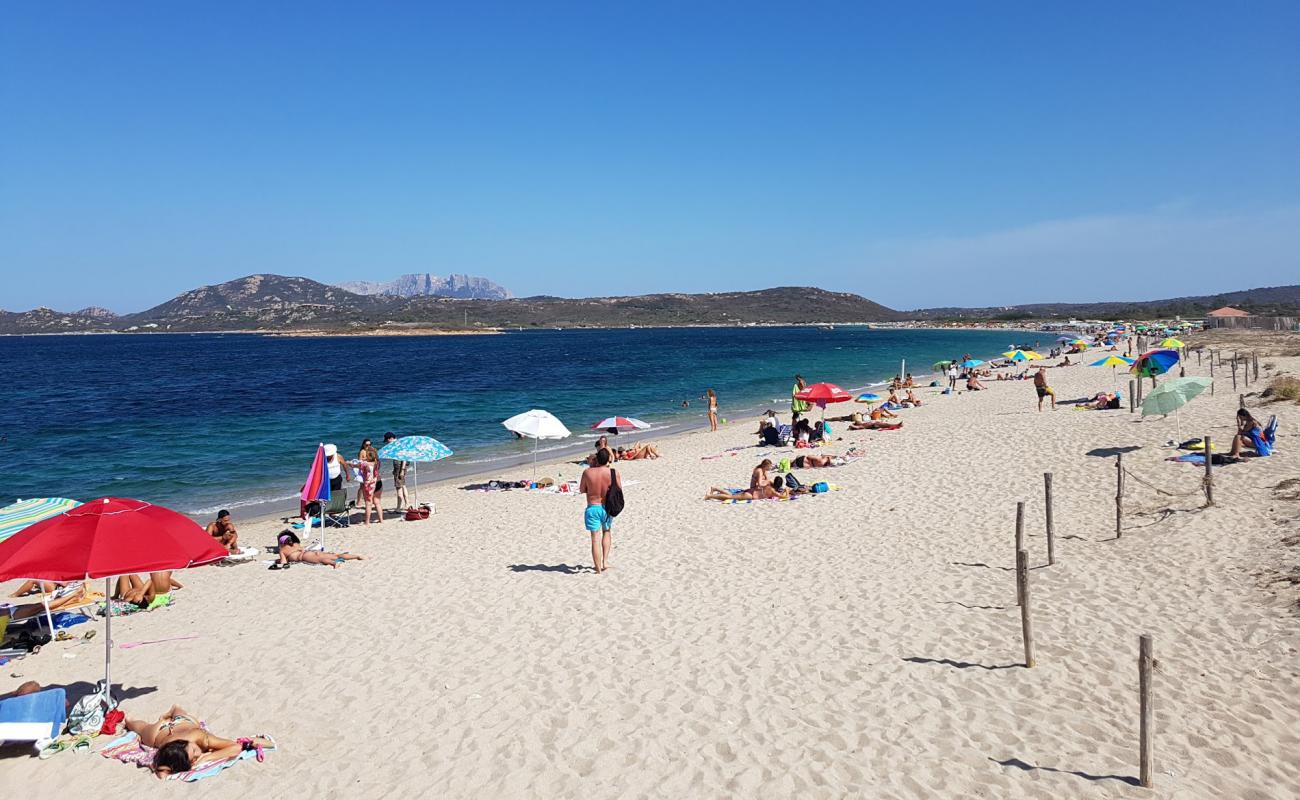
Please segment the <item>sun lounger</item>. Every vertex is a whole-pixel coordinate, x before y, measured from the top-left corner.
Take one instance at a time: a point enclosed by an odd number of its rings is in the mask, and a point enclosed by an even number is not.
[[[13,697],[0,701],[0,741],[34,741],[57,737],[66,720],[66,694],[64,688],[51,688],[30,694]]]

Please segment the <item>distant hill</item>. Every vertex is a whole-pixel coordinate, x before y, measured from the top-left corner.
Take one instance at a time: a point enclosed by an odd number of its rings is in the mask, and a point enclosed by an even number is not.
[[[393,281],[381,282],[355,281],[339,284],[340,288],[360,295],[381,295],[405,298],[433,296],[467,299],[487,299],[498,300],[509,299],[513,296],[505,287],[485,278],[454,273],[444,278],[430,273],[403,274]]]
[[[1264,287],[1211,295],[1192,296],[1150,301],[1113,301],[1089,303],[1041,303],[999,307],[975,308],[950,307],[922,309],[904,313],[910,318],[922,320],[949,319],[1001,319],[1078,318],[1103,319],[1166,318],[1177,316],[1187,318],[1201,318],[1209,311],[1227,305],[1237,307],[1257,315],[1295,315],[1300,308],[1300,284],[1276,287]]]
[[[855,294],[831,292],[810,287],[783,287],[746,292],[652,295],[571,299],[548,296],[504,299],[461,299],[429,295],[360,294],[300,277],[261,274],[191,290],[146,311],[120,316],[99,307],[64,313],[43,307],[25,312],[0,311],[0,334],[65,332],[158,331],[370,332],[375,330],[612,327],[637,326],[868,323],[914,320],[1127,319],[1182,317],[1198,318],[1214,308],[1230,304],[1258,314],[1296,314],[1300,307],[1300,286],[1270,287],[1222,294],[1149,301],[1061,304],[1044,303],[994,308],[937,308],[901,313]]]
[[[435,296],[362,295],[300,277],[257,275],[192,290],[145,311],[118,317],[98,309],[67,314],[42,308],[27,312],[0,312],[0,333],[96,332],[101,331],[309,331],[340,332],[429,328],[448,329],[650,326],[715,324],[720,325],[874,322],[903,320],[905,316],[860,296],[803,287],[786,287],[747,292],[708,294],[675,294],[575,299],[544,297],[513,299],[459,299]]]

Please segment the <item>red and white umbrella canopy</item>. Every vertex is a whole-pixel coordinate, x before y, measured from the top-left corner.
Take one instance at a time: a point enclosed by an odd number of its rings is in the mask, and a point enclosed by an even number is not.
[[[648,423],[634,418],[618,416],[606,418],[590,426],[594,430],[602,430],[615,429],[621,431],[644,430],[651,427]]]
[[[808,402],[812,402],[824,408],[828,404],[833,403],[844,402],[852,400],[852,395],[837,385],[829,383],[817,383],[809,386],[795,395],[796,399]]]

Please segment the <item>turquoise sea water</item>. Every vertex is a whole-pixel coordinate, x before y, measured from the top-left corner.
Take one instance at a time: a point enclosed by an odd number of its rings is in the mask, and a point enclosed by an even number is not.
[[[770,406],[786,414],[794,373],[853,389],[894,376],[903,358],[917,378],[931,379],[930,364],[968,353],[987,360],[1026,336],[1025,332],[884,330],[842,326],[830,331],[807,327],[539,331],[487,336],[293,338],[250,335],[147,335],[0,337],[0,449],[11,469],[0,503],[35,496],[67,496],[83,500],[106,495],[137,497],[192,513],[278,501],[289,508],[319,442],[334,442],[349,459],[366,436],[379,443],[384,432],[433,435],[456,451],[455,457],[420,470],[422,479],[496,470],[508,471],[531,453],[532,443],[516,441],[499,422],[529,408],[545,408],[558,416],[576,434],[573,440],[542,442],[543,452],[590,446],[591,424],[608,415],[635,416],[655,425],[652,437],[704,423],[704,390],[717,390],[723,417],[746,418]]]

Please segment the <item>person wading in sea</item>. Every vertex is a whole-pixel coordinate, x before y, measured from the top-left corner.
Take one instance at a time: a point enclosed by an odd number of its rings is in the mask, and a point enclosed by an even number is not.
[[[621,488],[621,478],[609,468],[610,452],[607,447],[596,451],[589,461],[591,465],[585,469],[580,479],[579,492],[585,493],[587,501],[584,517],[584,525],[591,538],[592,554],[595,571],[599,574],[609,568],[608,561],[612,542],[611,537],[612,519],[604,507],[604,501],[613,479]]]

